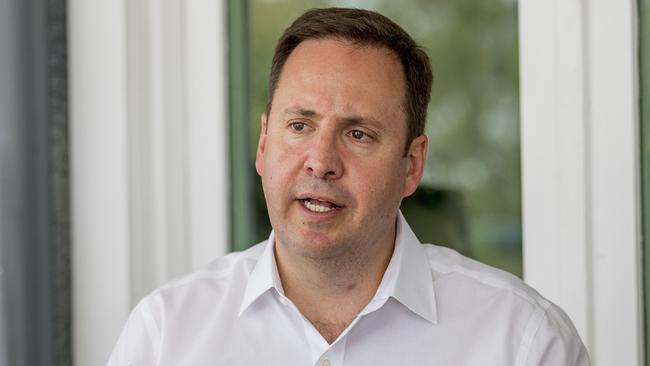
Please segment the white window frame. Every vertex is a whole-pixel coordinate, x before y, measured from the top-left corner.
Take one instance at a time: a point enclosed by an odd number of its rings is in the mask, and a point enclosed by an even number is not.
[[[226,253],[229,248],[228,140],[225,0],[143,0],[131,1],[69,0],[68,4],[70,95],[73,266],[73,360],[75,365],[99,365],[105,363],[132,307],[143,295],[174,276],[205,264],[208,260]]]
[[[534,1],[523,0],[519,2],[522,157],[524,277],[526,281],[568,312],[589,349],[594,365],[643,365],[643,327],[641,245],[639,120],[637,3],[632,0],[556,0]]]
[[[118,1],[70,0],[68,4],[70,83],[72,210],[73,234],[73,303],[74,363],[79,365],[104,364],[129,312],[140,295],[179,272],[197,266],[229,249],[227,114],[227,52],[225,0]],[[590,350],[595,365],[642,365],[643,359],[641,264],[637,27],[637,12],[635,0],[523,0],[519,1],[522,138],[522,172],[524,235],[524,274],[527,281],[569,313]],[[183,135],[180,140],[166,138],[174,133]],[[165,29],[176,29],[178,33],[165,34]]]

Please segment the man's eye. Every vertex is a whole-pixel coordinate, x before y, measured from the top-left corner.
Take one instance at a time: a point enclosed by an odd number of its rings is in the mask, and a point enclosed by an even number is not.
[[[301,122],[295,122],[290,124],[291,129],[297,132],[300,132],[304,130],[305,126],[305,124]]]
[[[365,132],[358,130],[353,130],[350,132],[350,136],[355,139],[360,140],[365,138],[363,137],[368,137],[368,136]]]

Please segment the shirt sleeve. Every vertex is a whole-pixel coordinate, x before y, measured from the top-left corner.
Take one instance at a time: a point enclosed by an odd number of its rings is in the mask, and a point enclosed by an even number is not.
[[[567,315],[558,307],[551,304],[541,319],[529,347],[524,365],[528,366],[590,366],[590,360],[587,351],[576,330]]]
[[[151,310],[146,297],[134,309],[131,313],[125,325],[111,354],[107,366],[155,366],[157,363],[159,347],[160,331]]]

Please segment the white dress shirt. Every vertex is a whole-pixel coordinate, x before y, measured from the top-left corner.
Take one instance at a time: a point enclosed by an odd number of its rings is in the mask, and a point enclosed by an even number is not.
[[[590,365],[587,352],[575,329],[564,312],[514,276],[462,256],[453,250],[431,245],[422,245],[399,213],[394,253],[373,299],[333,343],[329,344],[284,294],[274,258],[274,236],[250,249],[217,259],[205,268],[185,276],[156,290],[141,301],[132,312],[108,362],[109,366],[182,365],[309,365],[328,366],[351,365],[450,365],[496,365]]]

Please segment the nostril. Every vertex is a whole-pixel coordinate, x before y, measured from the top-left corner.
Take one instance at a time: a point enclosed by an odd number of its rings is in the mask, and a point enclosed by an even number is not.
[[[307,175],[322,179],[336,179],[342,172],[342,162],[337,158],[339,157],[329,156],[314,155],[308,157],[304,163],[303,170]]]
[[[318,171],[311,167],[307,167],[307,171],[309,175],[319,178],[324,179],[335,177],[337,174],[335,171],[331,170],[326,171],[322,171],[322,170]]]

